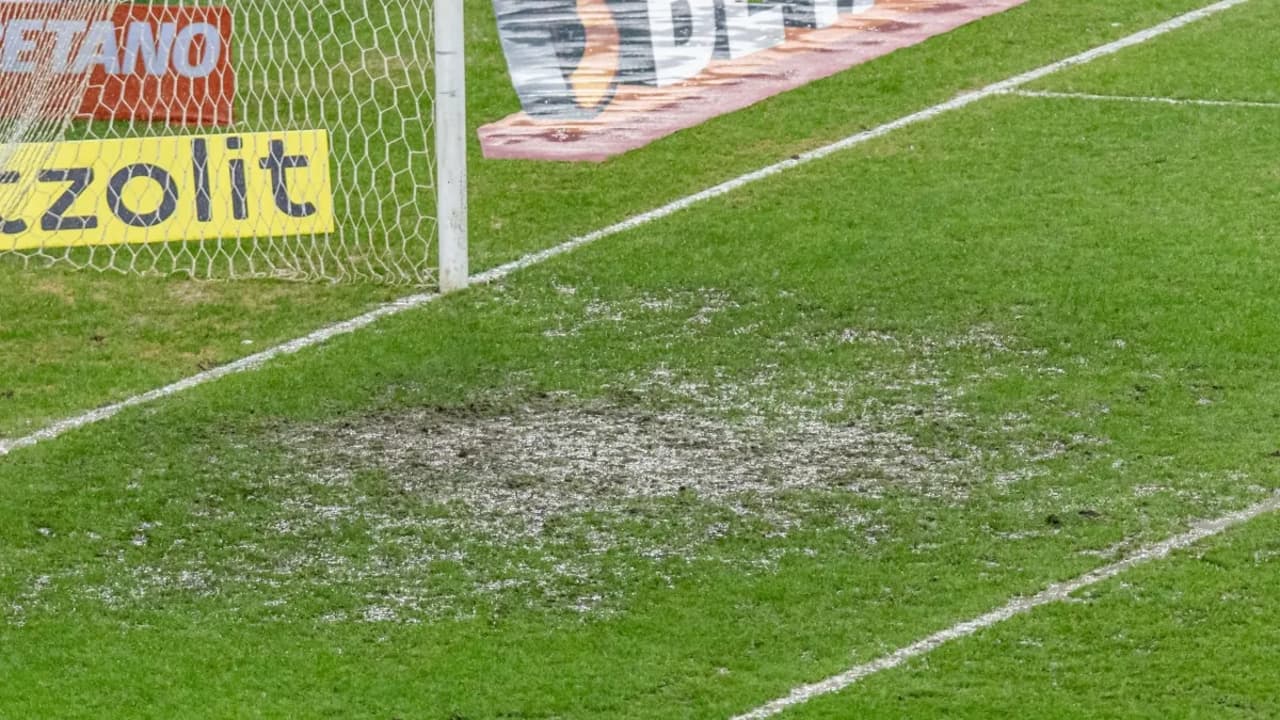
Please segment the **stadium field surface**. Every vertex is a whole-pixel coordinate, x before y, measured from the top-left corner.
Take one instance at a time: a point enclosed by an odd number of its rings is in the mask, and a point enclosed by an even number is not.
[[[1278,716],[1276,562],[1280,314],[1276,212],[1280,191],[1280,9],[1265,0],[1030,3],[595,166],[472,160],[474,264],[482,271],[1041,67],[1055,71],[902,127],[347,334],[0,455],[0,717],[670,718],[1269,717]],[[2,265],[0,436],[12,442],[58,421],[227,364],[394,300],[404,288],[124,277]],[[515,109],[485,2],[470,5],[472,122],[479,124]],[[1068,68],[1061,61],[1207,8],[1191,20]]]

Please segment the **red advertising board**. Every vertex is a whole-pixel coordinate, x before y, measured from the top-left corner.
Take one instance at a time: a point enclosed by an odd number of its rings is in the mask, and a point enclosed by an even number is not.
[[[4,26],[0,41],[0,118],[33,115],[56,118],[70,115],[85,119],[147,121],[197,125],[230,125],[234,119],[235,75],[232,60],[232,15],[229,8],[125,4],[106,9],[82,7],[83,3],[0,2],[0,22]]]

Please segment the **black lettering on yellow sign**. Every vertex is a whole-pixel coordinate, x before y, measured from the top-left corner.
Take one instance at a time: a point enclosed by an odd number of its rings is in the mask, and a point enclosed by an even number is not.
[[[292,131],[216,137],[175,137],[81,142],[19,146],[10,163],[13,169],[0,174],[0,233],[15,239],[4,243],[19,248],[325,233],[334,229],[327,132],[319,131]]]

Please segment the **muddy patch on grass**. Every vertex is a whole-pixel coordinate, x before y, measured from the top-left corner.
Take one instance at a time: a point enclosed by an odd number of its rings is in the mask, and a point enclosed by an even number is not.
[[[378,623],[485,617],[526,610],[597,619],[625,609],[636,589],[729,570],[737,577],[777,572],[789,558],[802,562],[880,552],[915,532],[917,515],[963,506],[974,485],[1018,483],[1064,452],[1051,438],[1029,439],[1030,415],[1010,413],[988,423],[968,415],[962,399],[973,387],[1005,372],[1042,373],[1045,358],[986,328],[952,338],[912,338],[885,330],[847,329],[820,337],[786,339],[820,344],[829,351],[879,359],[854,376],[762,366],[756,374],[658,367],[610,377],[598,397],[530,391],[519,381],[467,406],[443,408],[406,407],[318,423],[278,425],[243,443],[262,452],[236,493],[212,491],[187,519],[118,549],[108,581],[89,586],[87,598],[118,609],[147,604],[155,598],[182,596],[197,602],[236,597],[241,613],[263,620]],[[611,323],[630,312],[674,312],[680,328],[695,327],[731,301],[699,293],[667,303],[652,297],[639,309],[603,306],[587,315]],[[981,361],[954,369],[946,361],[957,352]],[[198,538],[238,538],[214,549]],[[212,468],[208,487],[222,486]]]
[[[355,473],[376,469],[396,491],[411,494],[426,502],[453,504],[479,516],[500,516],[525,521],[531,534],[539,531],[548,516],[605,511],[636,501],[687,495],[702,501],[721,502],[747,495],[762,497],[793,491],[836,490],[877,494],[889,485],[937,496],[956,493],[965,461],[917,446],[907,434],[860,423],[828,423],[816,417],[795,418],[775,426],[754,415],[731,421],[680,410],[646,410],[564,398],[492,413],[461,414],[418,409],[348,420],[339,425],[293,429],[279,439],[306,470],[294,479],[331,484],[349,483]]]
[[[915,422],[954,421],[959,413],[947,403],[907,408],[883,404],[850,420],[832,421],[832,398],[850,394],[848,384],[832,380],[783,389],[768,374],[742,384],[682,381],[663,367],[630,381],[633,403],[583,399],[567,393],[449,409],[411,409],[347,418],[340,422],[277,428],[271,442],[287,456],[290,470],[270,477],[262,494],[273,498],[268,542],[294,547],[266,573],[275,581],[304,576],[337,585],[392,587],[369,608],[336,611],[323,616],[330,622],[455,617],[481,607],[531,607],[579,616],[603,617],[626,604],[627,588],[659,578],[669,583],[697,569],[727,566],[742,574],[773,573],[789,555],[813,558],[837,545],[844,552],[890,541],[893,532],[878,506],[886,494],[948,504],[961,502],[983,456],[973,448],[947,451],[921,445],[895,423],[908,416]]]

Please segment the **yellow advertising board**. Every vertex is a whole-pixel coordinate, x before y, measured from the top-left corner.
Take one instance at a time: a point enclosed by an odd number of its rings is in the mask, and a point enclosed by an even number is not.
[[[323,130],[84,141],[16,145],[0,171],[0,249],[17,249],[324,234],[335,230],[327,133]]]

